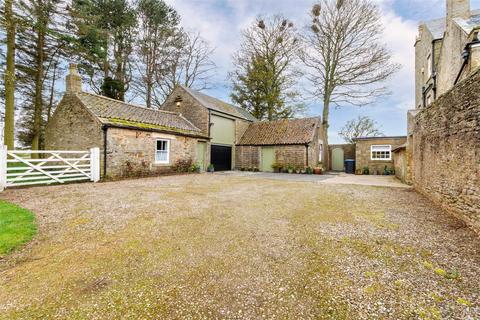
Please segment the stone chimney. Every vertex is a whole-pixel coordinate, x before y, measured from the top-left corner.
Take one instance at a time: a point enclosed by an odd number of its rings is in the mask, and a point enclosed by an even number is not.
[[[459,17],[457,18],[469,19],[471,14],[470,9],[470,0],[447,0],[447,22],[452,20],[453,19]]]
[[[81,77],[78,72],[77,65],[78,64],[71,63],[69,66],[69,73],[66,77],[66,93],[77,93],[82,91],[82,81]]]

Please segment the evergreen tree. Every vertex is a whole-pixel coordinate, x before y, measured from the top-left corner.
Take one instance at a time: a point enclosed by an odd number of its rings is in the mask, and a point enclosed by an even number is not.
[[[242,36],[243,40],[240,50],[233,55],[235,69],[230,75],[233,84],[232,101],[252,112],[260,119],[274,120],[281,118],[288,118],[299,112],[303,111],[303,105],[298,103],[299,93],[296,88],[297,80],[301,73],[296,67],[299,43],[293,24],[281,16],[275,16],[265,20],[257,19],[256,23],[245,30]]]

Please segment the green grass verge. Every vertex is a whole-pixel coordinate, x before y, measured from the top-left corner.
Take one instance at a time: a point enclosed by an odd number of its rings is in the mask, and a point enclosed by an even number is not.
[[[2,200],[0,200],[0,257],[8,253],[32,239],[37,230],[33,213],[28,210]]]

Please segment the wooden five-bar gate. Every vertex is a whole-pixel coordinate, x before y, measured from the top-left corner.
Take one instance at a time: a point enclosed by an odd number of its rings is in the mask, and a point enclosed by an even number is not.
[[[55,150],[44,150],[40,151],[32,150],[8,150],[5,145],[0,151],[0,191],[9,187],[57,183],[62,184],[68,182],[84,181],[89,180],[95,182],[99,181],[100,177],[100,155],[99,148],[93,148],[87,151]]]

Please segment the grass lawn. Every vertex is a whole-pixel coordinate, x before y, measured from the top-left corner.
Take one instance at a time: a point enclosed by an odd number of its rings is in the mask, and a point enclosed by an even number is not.
[[[36,234],[35,216],[28,210],[7,202],[0,200],[0,257],[8,253],[14,249],[26,243]]]

